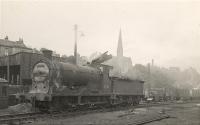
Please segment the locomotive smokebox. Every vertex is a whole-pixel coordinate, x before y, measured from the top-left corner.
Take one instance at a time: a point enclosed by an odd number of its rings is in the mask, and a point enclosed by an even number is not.
[[[43,55],[47,58],[51,60],[52,60],[52,55],[53,51],[45,49],[45,50],[42,51]]]

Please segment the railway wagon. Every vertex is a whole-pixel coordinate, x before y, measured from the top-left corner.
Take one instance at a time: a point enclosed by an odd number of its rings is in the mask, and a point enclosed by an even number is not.
[[[164,88],[151,88],[150,91],[150,97],[152,97],[154,101],[159,102],[160,101],[164,101],[166,97],[166,89]]]
[[[175,95],[177,101],[178,100],[189,100],[191,96],[190,91],[189,89],[185,89],[180,88],[176,89]]]
[[[169,88],[171,89],[167,88],[169,89],[163,88],[152,88],[150,92],[150,96],[155,100],[153,101],[167,101],[172,100],[170,101],[175,100],[187,100],[191,99],[192,95],[191,94],[190,89],[176,88]],[[197,92],[196,93],[197,95]]]
[[[200,88],[195,88],[191,90],[191,95],[192,99],[199,100],[200,100]]]
[[[8,106],[8,96],[7,92],[8,84],[7,80],[0,78],[0,109],[7,108]]]
[[[109,75],[109,72],[112,67],[107,65],[99,64],[90,64],[83,66],[67,63],[52,61],[50,52],[46,54],[49,60],[42,60],[38,62],[33,66],[32,77],[32,86],[31,91],[27,94],[27,98],[31,101],[33,105],[41,110],[50,110],[51,108],[60,109],[69,109],[73,107],[81,106],[102,105],[110,105],[120,102],[132,104],[138,104],[140,99],[143,94],[143,89],[140,88],[143,87],[143,82],[137,82],[137,84],[130,80],[129,81],[112,79]],[[141,89],[134,89],[139,88]]]

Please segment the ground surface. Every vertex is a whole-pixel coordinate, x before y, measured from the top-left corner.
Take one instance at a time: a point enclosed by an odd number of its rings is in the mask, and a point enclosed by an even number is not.
[[[135,121],[141,120],[150,117],[154,115],[163,115],[159,113],[163,111],[166,113],[164,114],[169,114],[172,118],[165,119],[158,121],[152,122],[145,125],[200,125],[200,106],[197,106],[197,103],[190,103],[188,104],[176,104],[159,107],[140,108],[127,110],[123,111],[119,111],[102,113],[98,113],[90,114],[79,116],[68,118],[59,118],[61,119],[56,118],[46,119],[40,120],[30,124],[28,125],[133,125]]]
[[[190,104],[173,105],[165,107],[164,108],[166,109],[166,113],[173,117],[175,118],[164,119],[160,121],[156,121],[148,124],[146,125],[200,125],[200,105],[196,103],[192,103]]]
[[[131,109],[127,110],[102,113],[95,113],[78,116],[74,117],[62,118],[42,118],[31,123],[27,123],[27,122],[24,124],[33,125],[134,125],[135,122],[150,118],[150,117],[155,116],[169,115],[172,118],[164,119],[159,121],[155,121],[150,123],[145,124],[148,125],[200,125],[200,103],[188,103],[186,104],[175,104],[156,107],[147,107],[143,108]],[[9,114],[10,114],[10,111],[6,110],[0,110],[0,115]]]

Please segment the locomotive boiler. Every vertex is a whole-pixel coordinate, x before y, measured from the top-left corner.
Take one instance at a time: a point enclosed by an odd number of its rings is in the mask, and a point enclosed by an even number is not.
[[[39,62],[34,66],[32,75],[33,81],[32,92],[47,93],[51,92],[50,91],[58,89],[62,87],[67,87],[73,89],[73,87],[84,86],[85,86],[90,82],[96,83],[100,83],[102,79],[102,72],[98,69],[93,67],[85,66],[79,66],[68,63],[58,62],[47,62],[43,60]]]
[[[105,53],[98,58],[92,61],[92,63],[84,66],[81,66],[69,63],[60,62],[52,60],[51,55],[45,57],[49,57],[38,62],[33,66],[32,75],[32,87],[27,97],[32,103],[35,108],[39,108],[39,110],[49,110],[54,109],[58,110],[63,109],[69,109],[82,106],[85,107],[93,105],[111,105],[121,103],[138,104],[140,100],[143,96],[143,81],[137,80],[125,80],[113,78],[109,76],[109,70],[113,67],[106,65],[100,64],[101,62],[111,58]]]

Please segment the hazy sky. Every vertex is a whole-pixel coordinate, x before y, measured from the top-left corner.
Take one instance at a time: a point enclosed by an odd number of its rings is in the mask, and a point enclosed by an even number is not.
[[[120,27],[122,30],[122,35],[124,51],[124,55],[132,58],[133,64],[138,63],[145,64],[154,59],[156,64],[160,66],[176,66],[187,67],[192,66],[200,69],[200,1],[177,1],[173,0],[169,1],[148,0],[128,1],[99,1],[67,1],[62,0],[56,1],[40,0],[18,0],[14,1],[4,0],[0,0],[0,38],[4,38],[7,34],[10,40],[17,40],[22,36],[26,45],[36,48],[45,47],[56,51],[57,53],[69,55],[73,54],[74,34],[73,25],[78,23],[80,31],[84,32],[85,36],[78,39],[78,51],[81,55],[88,56],[96,51],[103,52],[108,50],[111,54],[116,55],[118,35]]]

